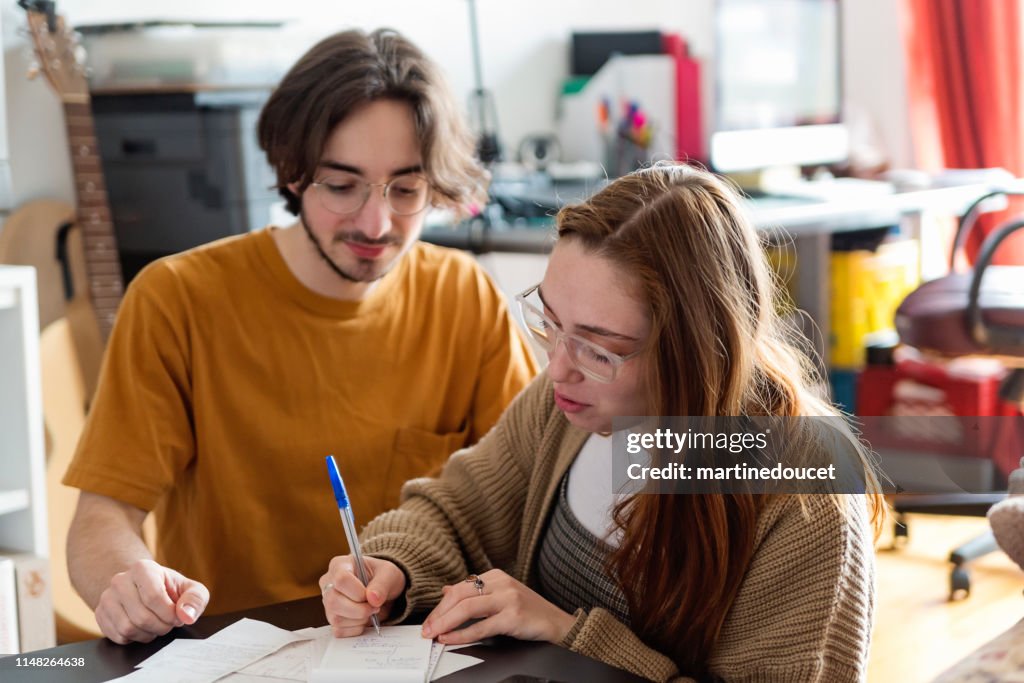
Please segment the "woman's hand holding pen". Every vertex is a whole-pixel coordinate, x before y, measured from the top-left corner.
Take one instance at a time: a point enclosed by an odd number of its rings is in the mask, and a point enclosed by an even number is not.
[[[562,610],[503,571],[495,569],[478,576],[483,585],[467,581],[444,587],[442,599],[423,623],[423,635],[449,645],[470,643],[495,635],[507,635],[523,640],[534,640],[558,643],[564,638],[574,623],[574,616]],[[472,619],[481,620],[461,629],[461,625]]]
[[[202,584],[151,560],[139,560],[132,563],[127,570],[114,575],[101,595],[95,611],[96,621],[104,635],[118,644],[133,642],[149,642],[175,627],[194,623],[205,609],[209,599],[209,590]]]
[[[361,635],[373,614],[377,614],[381,621],[387,618],[394,601],[404,593],[406,586],[406,576],[398,566],[386,560],[364,556],[364,561],[370,577],[368,585],[364,587],[356,572],[353,556],[335,556],[331,561],[327,573],[322,576],[319,582],[321,588],[326,616],[335,637],[348,637]]]

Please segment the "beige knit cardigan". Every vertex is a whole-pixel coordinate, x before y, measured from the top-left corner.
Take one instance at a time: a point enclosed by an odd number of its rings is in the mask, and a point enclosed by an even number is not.
[[[574,428],[554,405],[551,381],[543,373],[517,397],[497,424],[477,445],[453,454],[439,478],[420,478],[404,484],[401,507],[375,518],[363,531],[363,553],[394,561],[409,577],[404,603],[392,617],[392,623],[432,608],[440,600],[442,586],[462,581],[467,575],[499,568],[536,591],[535,558],[559,484],[590,433]],[[864,680],[874,601],[873,552],[864,497],[849,496],[845,515],[826,499],[812,499],[807,516],[794,498],[781,498],[764,510],[758,522],[751,564],[711,655],[707,670],[725,681],[853,681]],[[688,681],[670,658],[647,646],[638,636],[604,609],[577,610],[575,623],[560,645],[655,681]]]

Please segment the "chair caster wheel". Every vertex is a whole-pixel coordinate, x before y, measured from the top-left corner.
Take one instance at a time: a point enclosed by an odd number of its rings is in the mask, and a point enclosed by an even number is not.
[[[970,595],[970,579],[969,572],[964,567],[956,567],[951,571],[950,582],[950,592],[949,601],[955,601],[965,599]]]
[[[904,547],[908,544],[909,530],[904,516],[897,513],[893,526],[893,536],[891,549],[896,550]]]

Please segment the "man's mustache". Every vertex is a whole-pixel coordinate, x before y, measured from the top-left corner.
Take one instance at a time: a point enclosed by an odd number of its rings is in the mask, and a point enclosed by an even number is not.
[[[370,239],[360,232],[349,232],[336,233],[331,240],[335,243],[342,242],[349,242],[373,247],[378,246],[383,246],[396,245],[400,244],[401,240],[395,236],[391,235],[376,239]]]

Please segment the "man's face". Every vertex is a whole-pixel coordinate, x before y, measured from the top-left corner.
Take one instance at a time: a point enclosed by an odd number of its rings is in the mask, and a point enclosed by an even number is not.
[[[384,276],[420,235],[426,210],[410,215],[396,215],[383,196],[383,186],[372,186],[365,204],[351,213],[339,214],[328,209],[321,194],[349,187],[353,181],[384,184],[394,179],[422,173],[422,159],[411,107],[407,103],[388,100],[377,100],[356,109],[335,128],[327,139],[314,179],[318,184],[329,180],[331,186],[309,186],[301,196],[302,210],[300,218],[307,232],[341,277],[352,282],[370,283]]]

